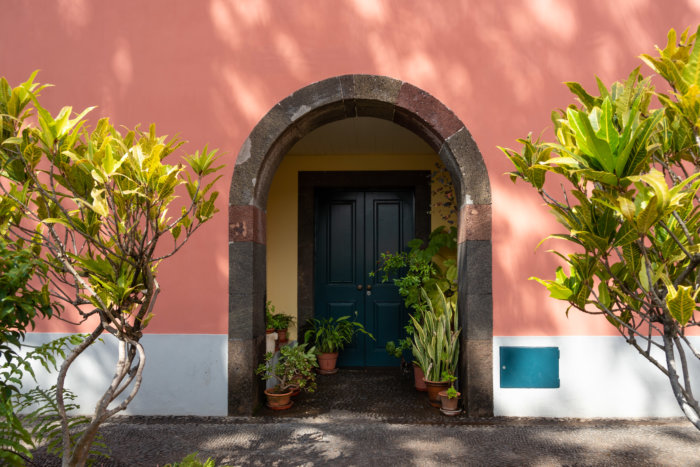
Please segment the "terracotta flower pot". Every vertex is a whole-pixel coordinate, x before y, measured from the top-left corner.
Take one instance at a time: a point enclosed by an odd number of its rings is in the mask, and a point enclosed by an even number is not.
[[[429,402],[432,406],[439,408],[441,405],[440,397],[438,395],[440,391],[445,390],[451,385],[448,381],[430,381],[424,379],[427,389],[428,396]]]
[[[293,405],[293,401],[291,401],[291,398],[293,391],[290,389],[283,393],[278,393],[274,392],[274,388],[270,389],[266,389],[264,392],[267,397],[267,406],[273,410],[285,410],[289,408]]]
[[[321,353],[317,355],[319,366],[318,373],[326,375],[337,373],[338,369],[336,367],[338,355],[338,351],[334,353]]]
[[[277,329],[276,331],[278,334],[278,340],[280,344],[283,344],[287,342],[287,329]]]
[[[424,379],[424,373],[422,369],[414,361],[413,365],[414,375],[414,386],[416,390],[423,392],[428,391]]]
[[[439,391],[439,395],[441,402],[441,408],[445,411],[456,411],[458,408],[459,399],[462,393],[458,392],[456,398],[449,398],[447,394],[447,390]]]

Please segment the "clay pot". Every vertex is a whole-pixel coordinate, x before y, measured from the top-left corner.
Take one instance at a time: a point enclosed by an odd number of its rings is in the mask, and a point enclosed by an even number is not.
[[[283,344],[287,342],[287,329],[277,329],[276,331],[278,334],[278,340],[280,344]]]
[[[414,361],[413,365],[414,375],[414,386],[416,390],[423,392],[427,391],[426,385],[424,381],[424,372]]]
[[[439,391],[439,395],[441,402],[441,408],[445,411],[456,411],[458,408],[459,399],[462,393],[458,392],[456,398],[449,398],[447,394],[447,390]]]
[[[267,397],[267,405],[270,409],[275,410],[285,410],[289,408],[293,405],[293,401],[291,401],[291,397],[294,392],[290,389],[283,393],[276,393],[274,388],[271,389],[266,389],[264,392]]]
[[[334,353],[322,353],[318,354],[317,358],[319,364],[318,373],[325,375],[334,374],[339,370],[336,367],[338,355],[338,351]]]
[[[439,395],[440,391],[446,390],[451,384],[447,381],[429,381],[424,379],[427,389],[428,397],[430,405],[437,408],[441,407],[441,403]]]

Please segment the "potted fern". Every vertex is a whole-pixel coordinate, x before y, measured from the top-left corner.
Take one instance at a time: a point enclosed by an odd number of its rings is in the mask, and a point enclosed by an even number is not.
[[[459,353],[459,333],[458,316],[453,304],[447,301],[443,293],[438,288],[439,308],[435,305],[423,288],[421,291],[427,307],[420,323],[415,317],[411,316],[411,320],[415,329],[412,348],[414,357],[425,374],[425,380],[430,404],[437,408],[441,405],[438,393],[443,390],[448,388],[449,382],[444,379],[443,374],[456,375]]]
[[[318,372],[321,374],[333,374],[337,372],[337,362],[338,354],[347,344],[351,342],[356,333],[362,333],[375,340],[371,333],[367,332],[362,324],[356,321],[351,320],[349,316],[343,316],[336,319],[332,317],[320,319],[313,318],[307,321],[309,328],[305,333],[304,338],[305,342],[309,344],[313,344],[317,350],[319,367]]]

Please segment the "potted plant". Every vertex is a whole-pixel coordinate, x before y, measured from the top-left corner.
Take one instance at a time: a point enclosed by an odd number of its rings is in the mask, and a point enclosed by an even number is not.
[[[378,270],[382,275],[382,283],[392,279],[404,301],[404,305],[410,310],[419,323],[427,309],[427,300],[422,289],[430,291],[429,297],[438,308],[442,305],[439,293],[444,296],[447,303],[456,308],[457,275],[456,258],[457,232],[456,228],[438,227],[430,234],[428,244],[424,246],[423,240],[416,238],[408,243],[410,250],[406,252],[381,253],[381,265]],[[411,348],[412,337],[415,329],[411,320],[405,328],[407,338],[398,341],[398,346],[391,341],[387,345],[387,353],[402,359],[403,350]],[[425,375],[420,365],[414,359],[414,387],[421,392],[427,390],[424,380]]]
[[[292,396],[296,396],[302,390],[309,392],[314,392],[316,388],[316,375],[314,369],[318,367],[315,348],[306,349],[306,344],[295,344],[280,347],[280,362],[284,367],[289,369],[291,376],[289,384],[293,391]]]
[[[454,384],[457,378],[453,375],[444,371],[442,379],[448,381],[450,387],[446,390],[440,391],[439,395],[441,403],[441,411],[443,414],[452,416],[462,412],[458,408],[458,404],[461,393],[455,389]]]
[[[398,345],[392,341],[388,341],[385,347],[388,354],[396,358],[400,359],[402,371],[408,372],[411,370],[407,368],[407,363],[404,357],[404,352],[412,349],[412,340],[409,336],[405,338],[398,340]],[[428,391],[424,381],[424,374],[422,369],[418,365],[416,361],[412,361],[411,365],[413,372],[414,386],[416,390],[423,392]],[[413,325],[409,325],[405,327],[408,334],[412,336],[413,330]]]
[[[441,291],[438,295],[440,299],[440,307],[436,310],[432,300],[423,289],[423,294],[427,307],[421,323],[412,315],[411,320],[415,329],[412,346],[414,357],[425,374],[425,380],[430,404],[436,407],[440,407],[440,401],[438,393],[449,386],[449,382],[442,379],[444,373],[455,376],[457,367],[459,352],[459,332],[458,317],[453,305],[447,301]]]
[[[265,380],[273,379],[276,383],[273,387],[264,391],[267,398],[267,406],[274,410],[282,410],[290,408],[293,404],[291,398],[295,390],[306,390],[312,393],[315,389],[315,376],[312,371],[316,365],[315,351],[313,347],[306,351],[306,344],[296,345],[283,346],[280,350],[278,359],[272,351],[265,354],[264,363],[259,365],[255,372]]]
[[[314,345],[317,351],[319,366],[318,372],[321,374],[333,374],[337,372],[336,365],[339,351],[343,349],[346,344],[350,343],[356,333],[362,333],[375,340],[371,333],[367,332],[362,324],[356,321],[351,320],[349,316],[343,316],[336,319],[331,317],[320,319],[313,318],[308,321],[309,329],[305,332],[304,337],[305,342]]]
[[[288,328],[294,324],[295,319],[293,316],[280,313],[276,313],[271,316],[272,325],[275,330],[278,334],[278,340],[279,344],[283,344],[288,341],[287,334]]]
[[[274,305],[272,305],[271,301],[266,301],[265,312],[266,333],[269,334],[275,332],[273,313],[274,315]]]

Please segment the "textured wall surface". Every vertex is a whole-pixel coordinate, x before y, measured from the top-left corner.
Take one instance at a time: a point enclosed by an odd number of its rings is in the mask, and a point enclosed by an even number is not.
[[[227,191],[237,154],[255,124],[277,103],[296,90],[327,77],[353,73],[385,75],[414,84],[447,105],[465,123],[482,152],[491,180],[493,200],[493,303],[495,335],[611,334],[605,324],[573,313],[567,321],[560,304],[545,299],[547,293],[527,277],[550,274],[557,260],[535,245],[556,226],[535,195],[503,176],[510,166],[496,146],[515,146],[515,138],[548,131],[550,109],[564,107],[572,100],[562,81],[579,81],[592,88],[596,74],[606,83],[623,78],[641,62],[635,57],[664,42],[668,28],[682,29],[697,22],[700,6],[697,1],[656,2],[643,0],[573,2],[516,0],[485,2],[424,2],[347,0],[343,2],[210,0],[199,2],[160,0],[145,2],[130,0],[97,4],[83,0],[62,0],[48,3],[4,0],[1,22],[0,74],[16,84],[40,68],[39,80],[57,86],[44,92],[46,106],[55,110],[68,103],[76,108],[98,105],[91,118],[108,116],[119,125],[156,122],[161,133],[178,134],[190,142],[185,149],[193,150],[207,143],[222,150],[227,167],[217,186],[223,195]],[[162,294],[149,332],[227,334],[228,266],[226,196],[219,196],[220,216],[199,231],[188,246],[161,269]],[[45,331],[68,331],[68,325],[53,323],[40,327]]]
[[[494,372],[498,371],[498,345],[513,345],[511,339],[570,337],[562,347],[562,360],[578,337],[595,340],[616,333],[605,321],[572,312],[567,319],[564,304],[548,299],[544,288],[526,278],[552,275],[558,261],[536,244],[558,228],[535,193],[503,176],[511,167],[496,145],[516,147],[516,139],[529,133],[551,137],[550,111],[574,102],[562,82],[576,81],[593,90],[596,74],[606,84],[625,78],[640,62],[637,55],[653,52],[654,44],[665,44],[667,29],[694,26],[700,14],[699,0],[664,2],[637,0],[571,2],[551,0],[522,0],[418,2],[399,0],[296,1],[272,0],[168,0],[104,2],[65,0],[46,2],[3,0],[0,26],[0,73],[15,85],[40,68],[39,81],[56,85],[44,91],[43,104],[56,113],[64,104],[79,109],[96,104],[90,120],[107,115],[117,126],[156,122],[159,133],[180,136],[189,142],[184,149],[192,152],[205,144],[221,149],[226,167],[218,184],[220,215],[197,232],[185,249],[161,266],[159,279],[162,289],[147,338],[156,356],[170,346],[184,350],[187,339],[205,339],[207,353],[190,355],[188,366],[217,375],[208,385],[213,405],[197,405],[197,414],[226,413],[226,389],[239,365],[248,373],[262,343],[248,337],[262,331],[259,315],[229,313],[258,306],[263,300],[263,289],[250,295],[229,295],[229,278],[253,283],[266,273],[261,266],[252,275],[228,256],[258,261],[266,255],[264,239],[254,236],[265,231],[265,206],[233,206],[230,216],[255,228],[249,232],[228,221],[227,195],[236,163],[245,171],[244,158],[251,153],[249,134],[269,111],[279,111],[279,121],[293,121],[306,112],[304,105],[291,108],[275,106],[297,91],[331,77],[362,74],[387,76],[396,80],[396,88],[373,89],[371,79],[358,82],[354,92],[388,102],[391,92],[401,106],[416,113],[396,116],[407,127],[416,114],[429,117],[430,98],[448,107],[472,135],[464,142],[455,134],[454,145],[477,143],[490,181],[489,206],[476,201],[462,209],[460,238],[472,241],[463,251],[469,262],[480,261],[491,277],[472,277],[463,300],[470,308],[491,309],[494,315],[474,317],[489,324],[465,330],[473,355],[493,355]],[[494,374],[494,403],[498,413],[515,415],[534,392],[503,393]],[[144,388],[131,410],[147,413],[160,395]],[[65,322],[41,322],[37,331],[60,333],[76,330]],[[429,126],[447,134],[456,129],[454,119],[429,121]],[[173,395],[170,413],[180,413],[179,405],[197,397],[184,392]],[[387,108],[358,100],[368,114],[382,117]],[[313,96],[295,95],[291,102],[322,102],[324,94]],[[465,363],[462,370],[479,376],[487,386],[491,377]],[[616,358],[621,340],[598,358]],[[277,167],[273,165],[256,175],[271,180]],[[183,376],[178,373],[157,373],[151,365],[155,379]],[[491,326],[498,342],[478,333]],[[275,139],[275,127],[255,140]],[[560,406],[577,413],[576,404],[562,400]],[[187,381],[209,381],[204,372]],[[257,394],[249,381],[242,390]],[[569,395],[562,379],[561,397]],[[428,145],[437,135],[425,134]],[[647,404],[649,413],[656,413],[654,404]]]

